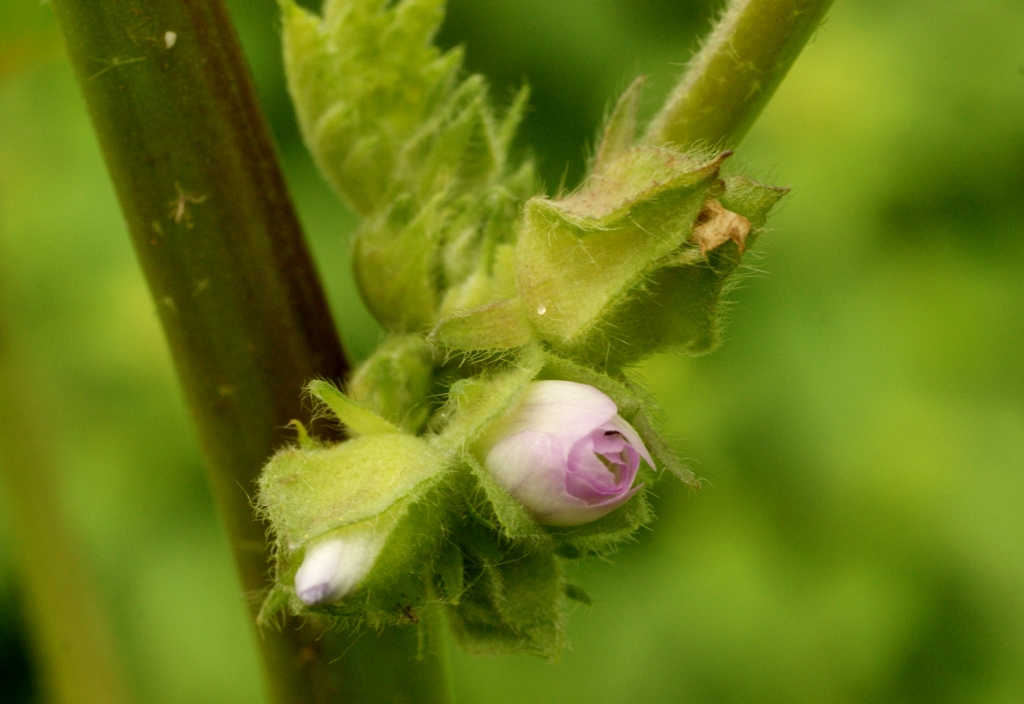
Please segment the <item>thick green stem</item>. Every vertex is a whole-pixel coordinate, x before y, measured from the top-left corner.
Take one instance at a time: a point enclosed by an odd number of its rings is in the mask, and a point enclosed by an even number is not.
[[[254,518],[251,501],[256,475],[272,452],[288,440],[287,422],[309,417],[301,402],[303,384],[317,376],[340,381],[347,369],[317,275],[309,256],[236,35],[221,0],[53,0],[57,16],[139,259],[150,287],[206,455],[213,492],[232,545],[243,585],[254,613],[268,584],[269,556],[264,524]],[[272,700],[278,702],[368,701],[352,693],[374,690],[376,683],[363,679],[376,672],[353,664],[369,658],[398,672],[415,672],[417,679],[393,678],[384,688],[397,689],[392,701],[443,701],[444,671],[439,658],[420,659],[415,629],[351,638],[288,622],[281,630],[259,633]]]
[[[749,130],[803,48],[823,19],[833,0],[732,0],[661,111],[652,122],[644,139],[649,144],[673,143],[686,148],[696,144],[707,144],[723,148],[735,147]]]
[[[60,704],[121,704],[129,701],[116,659],[104,613],[63,512],[59,496],[56,472],[46,439],[44,414],[28,381],[35,377],[5,324],[2,295],[0,291],[0,478],[9,504],[19,585],[27,617],[39,676],[47,700]]]

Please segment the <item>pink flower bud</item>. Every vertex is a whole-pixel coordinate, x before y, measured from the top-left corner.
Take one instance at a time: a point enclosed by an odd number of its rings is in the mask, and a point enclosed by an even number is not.
[[[540,381],[531,383],[512,412],[489,429],[478,448],[490,475],[542,523],[553,526],[575,526],[596,520],[624,503],[641,487],[632,487],[642,457],[653,468],[654,462],[636,431],[617,414],[617,405],[608,397],[592,386],[566,381]]]

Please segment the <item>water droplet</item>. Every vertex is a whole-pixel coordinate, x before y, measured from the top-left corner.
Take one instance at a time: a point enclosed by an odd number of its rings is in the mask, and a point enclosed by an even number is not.
[[[537,306],[537,314],[542,316],[545,315],[546,311],[547,311],[546,306],[542,305]]]

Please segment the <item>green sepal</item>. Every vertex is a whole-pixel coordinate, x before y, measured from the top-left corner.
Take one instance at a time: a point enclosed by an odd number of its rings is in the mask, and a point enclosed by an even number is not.
[[[442,486],[435,486],[433,491],[416,501],[403,500],[384,513],[364,523],[344,527],[323,536],[325,540],[340,536],[349,531],[372,529],[385,533],[387,537],[382,550],[372,568],[353,593],[336,602],[308,606],[297,598],[292,590],[289,594],[288,605],[294,614],[312,613],[321,615],[349,627],[365,626],[376,629],[388,625],[406,625],[418,622],[418,612],[433,596],[434,557],[441,549],[445,539],[441,526],[445,523],[444,507],[448,502]],[[305,551],[298,551],[284,561],[281,577],[286,584],[292,584]]]
[[[362,622],[374,629],[387,624],[407,625],[418,622],[418,612],[429,601],[436,598],[433,592],[433,578],[436,568],[434,561],[446,540],[443,528],[447,522],[447,507],[451,500],[443,483],[439,483],[427,494],[416,502],[407,502],[402,508],[406,509],[395,526],[373,568],[359,588],[351,597],[322,607],[326,613],[335,618],[348,619],[350,623]]]
[[[566,616],[566,585],[559,560],[552,551],[528,544],[507,543],[482,526],[469,524],[459,528],[458,534],[464,554],[466,588],[457,604],[448,607],[449,622],[458,643],[468,651],[478,653],[529,653],[552,659],[557,658],[565,643],[564,629]]]
[[[591,598],[587,592],[581,587],[575,584],[567,583],[564,589],[565,594],[568,599],[581,603],[587,606],[591,606],[593,603]]]
[[[440,447],[455,451],[467,452],[491,424],[507,414],[528,384],[533,380],[544,366],[546,355],[540,347],[531,345],[525,348],[518,357],[514,366],[478,377],[460,380],[450,385],[447,404],[434,416],[440,427],[435,443]]]
[[[406,148],[405,157],[410,176],[415,174],[413,195],[422,200],[455,189],[463,189],[472,184],[489,182],[502,165],[503,155],[499,153],[492,116],[489,109],[486,84],[482,76],[475,74],[468,77],[451,94],[438,114],[426,122]]]
[[[387,338],[368,359],[359,366],[347,385],[348,395],[357,403],[409,433],[417,433],[426,423],[430,410],[428,399],[433,375],[433,348],[423,337],[418,335],[395,335]]]
[[[517,284],[524,311],[541,336],[557,349],[571,355],[583,352],[596,327],[607,337],[618,334],[603,324],[641,286],[660,261],[682,245],[688,237],[716,178],[723,156],[705,159],[654,148],[635,148],[622,155],[575,194],[559,202],[537,197],[527,203],[517,248]]]
[[[450,461],[422,438],[396,433],[367,435],[332,446],[309,449],[290,448],[280,451],[269,461],[259,480],[259,510],[270,524],[274,535],[277,586],[271,592],[260,614],[264,622],[287,604],[293,612],[315,612],[370,625],[404,622],[410,610],[418,607],[429,591],[432,558],[442,540],[446,508],[454,503],[447,496]],[[351,532],[372,532],[384,539],[384,547],[370,571],[353,594],[336,603],[307,607],[294,595],[294,577],[309,547]]]
[[[465,197],[450,205],[450,210],[456,214],[446,226],[442,251],[442,277],[441,286],[444,290],[438,314],[442,318],[515,295],[514,250],[512,246],[522,204],[533,192],[532,185],[506,183],[491,188],[476,198]],[[519,178],[519,174],[512,174],[511,179]],[[528,175],[533,176],[530,167]]]
[[[546,528],[549,538],[556,542],[559,554],[592,555],[606,555],[614,551],[620,543],[631,540],[639,528],[653,521],[653,513],[646,497],[646,484],[624,504],[613,511],[592,522],[569,528]],[[646,478],[649,482],[654,477],[648,473]]]
[[[465,468],[472,476],[473,484],[464,491],[465,498],[469,512],[475,519],[510,540],[537,542],[545,541],[548,537],[548,531],[539,525],[523,506],[493,480],[477,458],[468,452],[464,457]]]
[[[678,479],[693,489],[700,489],[700,483],[691,469],[682,462],[671,448],[667,440],[658,432],[647,413],[642,413],[637,415],[632,422],[634,428],[640,436],[651,455],[659,465],[661,469],[665,469]]]
[[[718,199],[724,208],[743,216],[749,220],[754,228],[754,234],[765,225],[770,212],[781,199],[789,192],[789,188],[770,186],[741,175],[731,175],[724,178],[724,190]]]
[[[309,449],[319,446],[318,442],[309,432],[305,425],[300,421],[296,419],[292,419],[286,426],[295,430],[296,434],[296,442],[299,447],[303,449]]]
[[[720,336],[720,300],[728,279],[739,266],[745,246],[753,243],[771,208],[786,191],[737,176],[719,179],[719,167],[730,152],[711,157],[700,154],[679,154],[669,149],[633,148],[619,155],[593,175],[579,192],[559,202],[536,198],[528,202],[517,251],[517,281],[522,308],[539,335],[561,355],[576,359],[589,366],[615,372],[657,351],[675,349],[698,355],[716,346]],[[716,211],[742,224],[738,232],[715,241],[695,241],[695,226]]]
[[[654,352],[672,350],[694,355],[707,353],[716,347],[721,338],[721,300],[732,276],[741,263],[743,252],[735,242],[728,241],[704,254],[697,243],[688,241],[658,263],[643,283],[574,350],[576,356],[588,363],[614,370],[635,363]],[[731,176],[720,181],[709,195],[715,196],[722,207],[747,219],[751,228],[745,240],[746,248],[754,243],[770,211],[788,190],[765,185],[741,176]]]
[[[485,306],[453,315],[441,321],[429,335],[429,340],[436,345],[448,349],[464,351],[480,351],[503,350],[524,346],[535,341],[536,336],[518,301],[514,299],[495,302]]]
[[[261,628],[279,624],[278,618],[289,606],[294,595],[294,589],[286,586],[281,581],[276,581],[265,598],[256,617],[256,623]]]
[[[442,105],[455,84],[462,62],[461,48],[442,54],[431,42],[443,18],[444,0],[405,0],[392,6],[380,0],[329,0],[324,5],[322,18],[287,0],[281,0],[286,74],[302,133],[319,168],[345,200],[363,215],[377,211],[385,204],[396,181],[403,179],[402,159],[407,144]]]
[[[454,605],[459,603],[466,588],[464,569],[464,563],[461,549],[454,543],[447,540],[436,560],[436,573],[434,583],[435,589],[445,603]]]
[[[474,446],[491,426],[509,413],[527,387],[543,369],[548,357],[538,345],[525,347],[514,364],[502,370],[455,382],[450,388],[448,404],[436,416],[443,425],[435,441],[437,445],[458,456],[464,480],[460,489],[468,511],[478,523],[511,541],[542,542],[547,534],[522,505],[496,484],[483,467]]]
[[[310,449],[287,448],[278,452],[268,463],[259,479],[259,506],[272,526],[277,540],[292,551],[333,530],[378,516],[400,501],[419,498],[443,477],[448,461],[421,438],[398,433],[364,435],[333,446]]]
[[[435,273],[440,239],[440,227],[445,216],[443,194],[438,194],[422,205],[406,194],[397,195],[384,212],[366,219],[354,236],[352,257],[354,275],[362,297],[370,311],[385,329],[396,333],[425,331],[434,324],[439,300]]]
[[[401,433],[400,429],[371,410],[357,403],[328,382],[321,380],[314,380],[307,385],[307,390],[324,404],[348,429],[351,435],[359,436],[363,435],[388,434]]]
[[[645,76],[638,76],[619,98],[605,125],[601,141],[596,153],[592,169],[592,174],[598,174],[606,170],[616,158],[633,147],[637,128],[637,120],[642,91],[646,80]]]

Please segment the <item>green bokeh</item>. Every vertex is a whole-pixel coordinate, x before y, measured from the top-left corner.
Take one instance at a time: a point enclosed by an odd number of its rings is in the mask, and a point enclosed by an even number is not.
[[[838,0],[828,23],[810,45],[735,158],[793,192],[754,252],[723,348],[705,358],[656,357],[639,371],[664,408],[666,428],[709,486],[695,497],[667,480],[658,487],[658,523],[611,563],[587,562],[577,575],[595,601],[575,611],[569,631],[572,648],[558,665],[533,659],[455,656],[456,685],[462,704],[513,702],[987,702],[1024,702],[1024,117],[1024,5],[1009,0]],[[138,702],[260,702],[262,694],[242,599],[207,491],[196,444],[159,329],[47,5],[31,0],[7,0],[0,8],[0,257],[18,338],[31,354],[34,389],[49,414],[47,431],[62,471],[64,504],[100,586]],[[709,3],[664,0],[454,0],[441,43],[467,43],[469,68],[487,71],[501,100],[527,78],[536,91],[523,139],[537,153],[548,189],[576,182],[605,109],[637,71],[651,75],[648,110],[655,108],[710,17]],[[297,139],[280,72],[274,2],[237,0],[233,8],[347,347],[358,358],[370,352],[380,333],[356,299],[348,273],[346,237],[355,222],[320,181]],[[0,496],[0,701],[17,696],[17,596]]]

